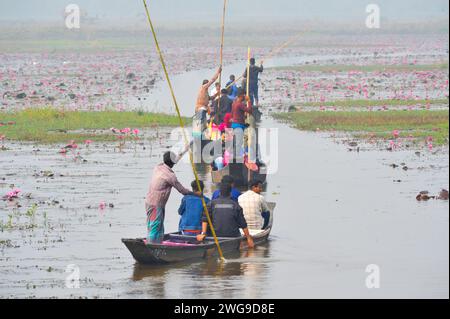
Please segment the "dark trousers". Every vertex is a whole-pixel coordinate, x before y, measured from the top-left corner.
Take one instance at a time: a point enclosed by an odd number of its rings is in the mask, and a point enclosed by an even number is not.
[[[268,227],[270,220],[270,212],[265,212],[261,213],[261,214],[264,220],[264,225],[262,229],[266,229]]]
[[[248,94],[251,100],[252,105],[255,105],[255,101],[256,99],[259,103],[259,93],[258,95],[259,88],[257,84],[250,84],[249,90],[249,94]]]

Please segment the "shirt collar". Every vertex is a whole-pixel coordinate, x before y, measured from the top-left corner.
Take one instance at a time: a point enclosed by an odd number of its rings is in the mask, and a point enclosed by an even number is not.
[[[167,164],[163,163],[159,166],[161,166],[167,170],[172,173],[173,173],[175,172],[171,169],[173,168],[170,168]]]

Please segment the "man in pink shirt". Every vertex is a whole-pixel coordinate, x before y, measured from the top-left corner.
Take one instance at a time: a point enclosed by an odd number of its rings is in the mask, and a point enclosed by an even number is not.
[[[147,224],[148,232],[147,241],[153,243],[161,243],[164,238],[164,230],[165,208],[173,187],[174,188],[183,195],[197,195],[185,188],[178,180],[173,170],[172,169],[181,157],[182,155],[177,156],[171,152],[166,152],[163,157],[163,163],[155,167],[146,200]]]

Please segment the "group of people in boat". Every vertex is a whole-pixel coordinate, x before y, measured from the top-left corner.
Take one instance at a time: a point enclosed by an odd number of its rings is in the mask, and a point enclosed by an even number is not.
[[[240,228],[248,239],[249,247],[253,247],[253,240],[248,229],[256,229],[260,230],[266,227],[270,218],[270,210],[261,193],[262,189],[262,181],[251,181],[249,191],[243,194],[234,188],[232,176],[225,176],[220,184],[219,190],[214,193],[211,200],[205,197],[203,184],[192,183],[192,191],[185,188],[178,180],[172,169],[185,153],[189,151],[189,146],[184,151],[177,155],[172,152],[166,152],[163,156],[163,162],[154,168],[153,174],[146,200],[147,226],[148,232],[147,241],[153,243],[161,243],[164,239],[165,208],[173,187],[184,196],[179,211],[181,218],[178,230],[185,235],[196,236],[199,241],[203,241],[205,237],[211,234],[208,225],[202,198],[207,202],[207,208],[212,220],[213,226],[218,237],[241,237]],[[193,125],[193,139],[203,139],[208,126],[214,126],[219,133],[217,139],[224,141],[227,129],[245,131],[246,127],[246,115],[253,113],[253,105],[259,106],[258,87],[258,76],[263,70],[263,65],[257,66],[253,57],[250,61],[249,73],[245,70],[243,77],[242,88],[237,85],[236,77],[232,74],[224,89],[217,81],[222,71],[221,65],[211,80],[204,80],[200,88],[196,103]],[[215,161],[218,166],[225,165],[225,149],[219,163]],[[236,132],[232,132],[231,136],[236,136]],[[214,88],[209,92],[214,83]]]
[[[184,196],[178,210],[180,217],[179,232],[184,235],[196,237],[199,242],[212,235],[203,203],[204,199],[217,238],[230,238],[241,237],[241,228],[250,248],[254,247],[253,239],[251,235],[251,230],[259,230],[266,229],[270,221],[270,209],[265,199],[261,194],[263,190],[263,183],[258,180],[254,180],[249,183],[249,190],[242,194],[234,185],[234,179],[230,176],[223,177],[218,189],[213,194],[211,200],[204,195],[204,183],[195,181],[191,185],[192,189],[188,190],[179,182],[173,169],[183,154],[176,155],[172,152],[166,152],[163,156],[163,162],[155,167],[148,194],[146,199],[147,225],[148,232],[147,243],[161,243],[164,239],[164,229],[165,207],[173,187]]]
[[[259,97],[258,93],[259,89],[258,80],[259,74],[263,72],[264,68],[262,64],[259,66],[256,65],[256,60],[252,57],[250,64],[248,75],[246,69],[243,75],[242,86],[238,86],[236,76],[232,74],[223,89],[220,83],[216,82],[222,72],[222,67],[219,67],[214,76],[209,80],[204,80],[199,90],[195,108],[195,112],[193,124],[193,135],[194,139],[212,140],[226,139],[226,130],[228,129],[244,131],[248,125],[246,122],[247,115],[252,115],[259,106]],[[214,88],[210,88],[214,85]]]

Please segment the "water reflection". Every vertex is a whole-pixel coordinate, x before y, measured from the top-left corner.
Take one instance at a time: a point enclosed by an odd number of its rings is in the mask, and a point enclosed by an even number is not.
[[[270,255],[270,242],[253,250],[238,251],[226,256],[226,262],[221,262],[217,259],[211,258],[201,262],[189,263],[179,263],[171,265],[153,266],[135,265],[132,278],[134,282],[142,282],[140,294],[141,292],[152,298],[172,298],[180,295],[195,298],[260,298],[268,284],[270,265],[269,261]]]

